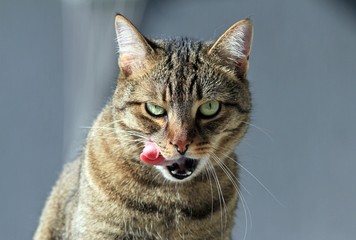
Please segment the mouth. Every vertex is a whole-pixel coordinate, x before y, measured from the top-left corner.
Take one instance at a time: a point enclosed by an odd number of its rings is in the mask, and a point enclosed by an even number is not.
[[[179,160],[171,165],[167,166],[167,168],[170,174],[175,178],[179,180],[182,180],[192,175],[195,170],[196,170],[198,163],[198,161],[194,159],[186,158],[180,158]]]

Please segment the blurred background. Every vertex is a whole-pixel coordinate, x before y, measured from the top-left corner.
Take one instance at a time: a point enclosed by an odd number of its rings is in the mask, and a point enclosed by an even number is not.
[[[113,19],[116,12],[124,14],[148,37],[157,38],[184,35],[200,39],[215,39],[240,18],[251,17],[256,25],[249,76],[254,106],[252,123],[247,136],[237,149],[242,166],[241,181],[248,191],[243,190],[244,203],[240,202],[232,239],[262,240],[316,240],[355,239],[356,232],[356,4],[350,0],[247,0],[184,0],[178,1],[146,0],[0,0],[0,230],[0,239],[31,239],[44,203],[65,162],[72,160],[81,150],[86,131],[115,88],[117,71],[116,64],[116,51]]]

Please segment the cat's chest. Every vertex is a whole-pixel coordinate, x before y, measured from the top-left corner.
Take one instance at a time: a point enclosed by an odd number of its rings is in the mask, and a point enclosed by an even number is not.
[[[74,225],[81,224],[80,229],[85,231],[77,233],[80,238],[90,237],[94,236],[98,239],[182,239],[182,235],[187,239],[199,239],[208,231],[214,235],[221,232],[221,216],[228,214],[225,208],[230,209],[232,213],[237,201],[237,194],[225,195],[224,207],[218,193],[215,188],[203,181],[191,185],[190,187],[185,186],[181,188],[174,186],[172,188],[166,187],[138,187],[138,185],[131,185],[121,186],[120,191],[115,190],[115,195],[105,194],[105,191],[97,187],[94,188],[83,182],[79,202],[74,222]]]

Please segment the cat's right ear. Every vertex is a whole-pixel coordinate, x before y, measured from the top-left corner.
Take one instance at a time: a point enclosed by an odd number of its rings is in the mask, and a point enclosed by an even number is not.
[[[123,16],[118,14],[115,19],[115,25],[119,56],[118,59],[118,63],[120,70],[121,74],[123,74],[127,77],[131,75],[135,72],[143,68],[147,63],[153,52],[153,50],[145,38],[134,26],[130,21]]]

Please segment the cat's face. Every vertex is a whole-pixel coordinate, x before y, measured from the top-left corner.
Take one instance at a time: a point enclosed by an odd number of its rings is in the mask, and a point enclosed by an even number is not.
[[[118,86],[113,99],[116,111],[116,116],[125,130],[135,132],[138,139],[153,142],[166,161],[154,167],[166,178],[173,181],[186,181],[206,170],[210,171],[214,165],[220,165],[231,153],[246,131],[251,107],[248,83],[245,78],[248,66],[248,60],[252,35],[252,28],[250,20],[243,20],[234,25],[215,43],[208,43],[196,42],[186,39],[149,42],[122,16],[117,16],[116,25],[119,47],[119,64],[121,72]],[[144,148],[142,143],[138,148]]]

